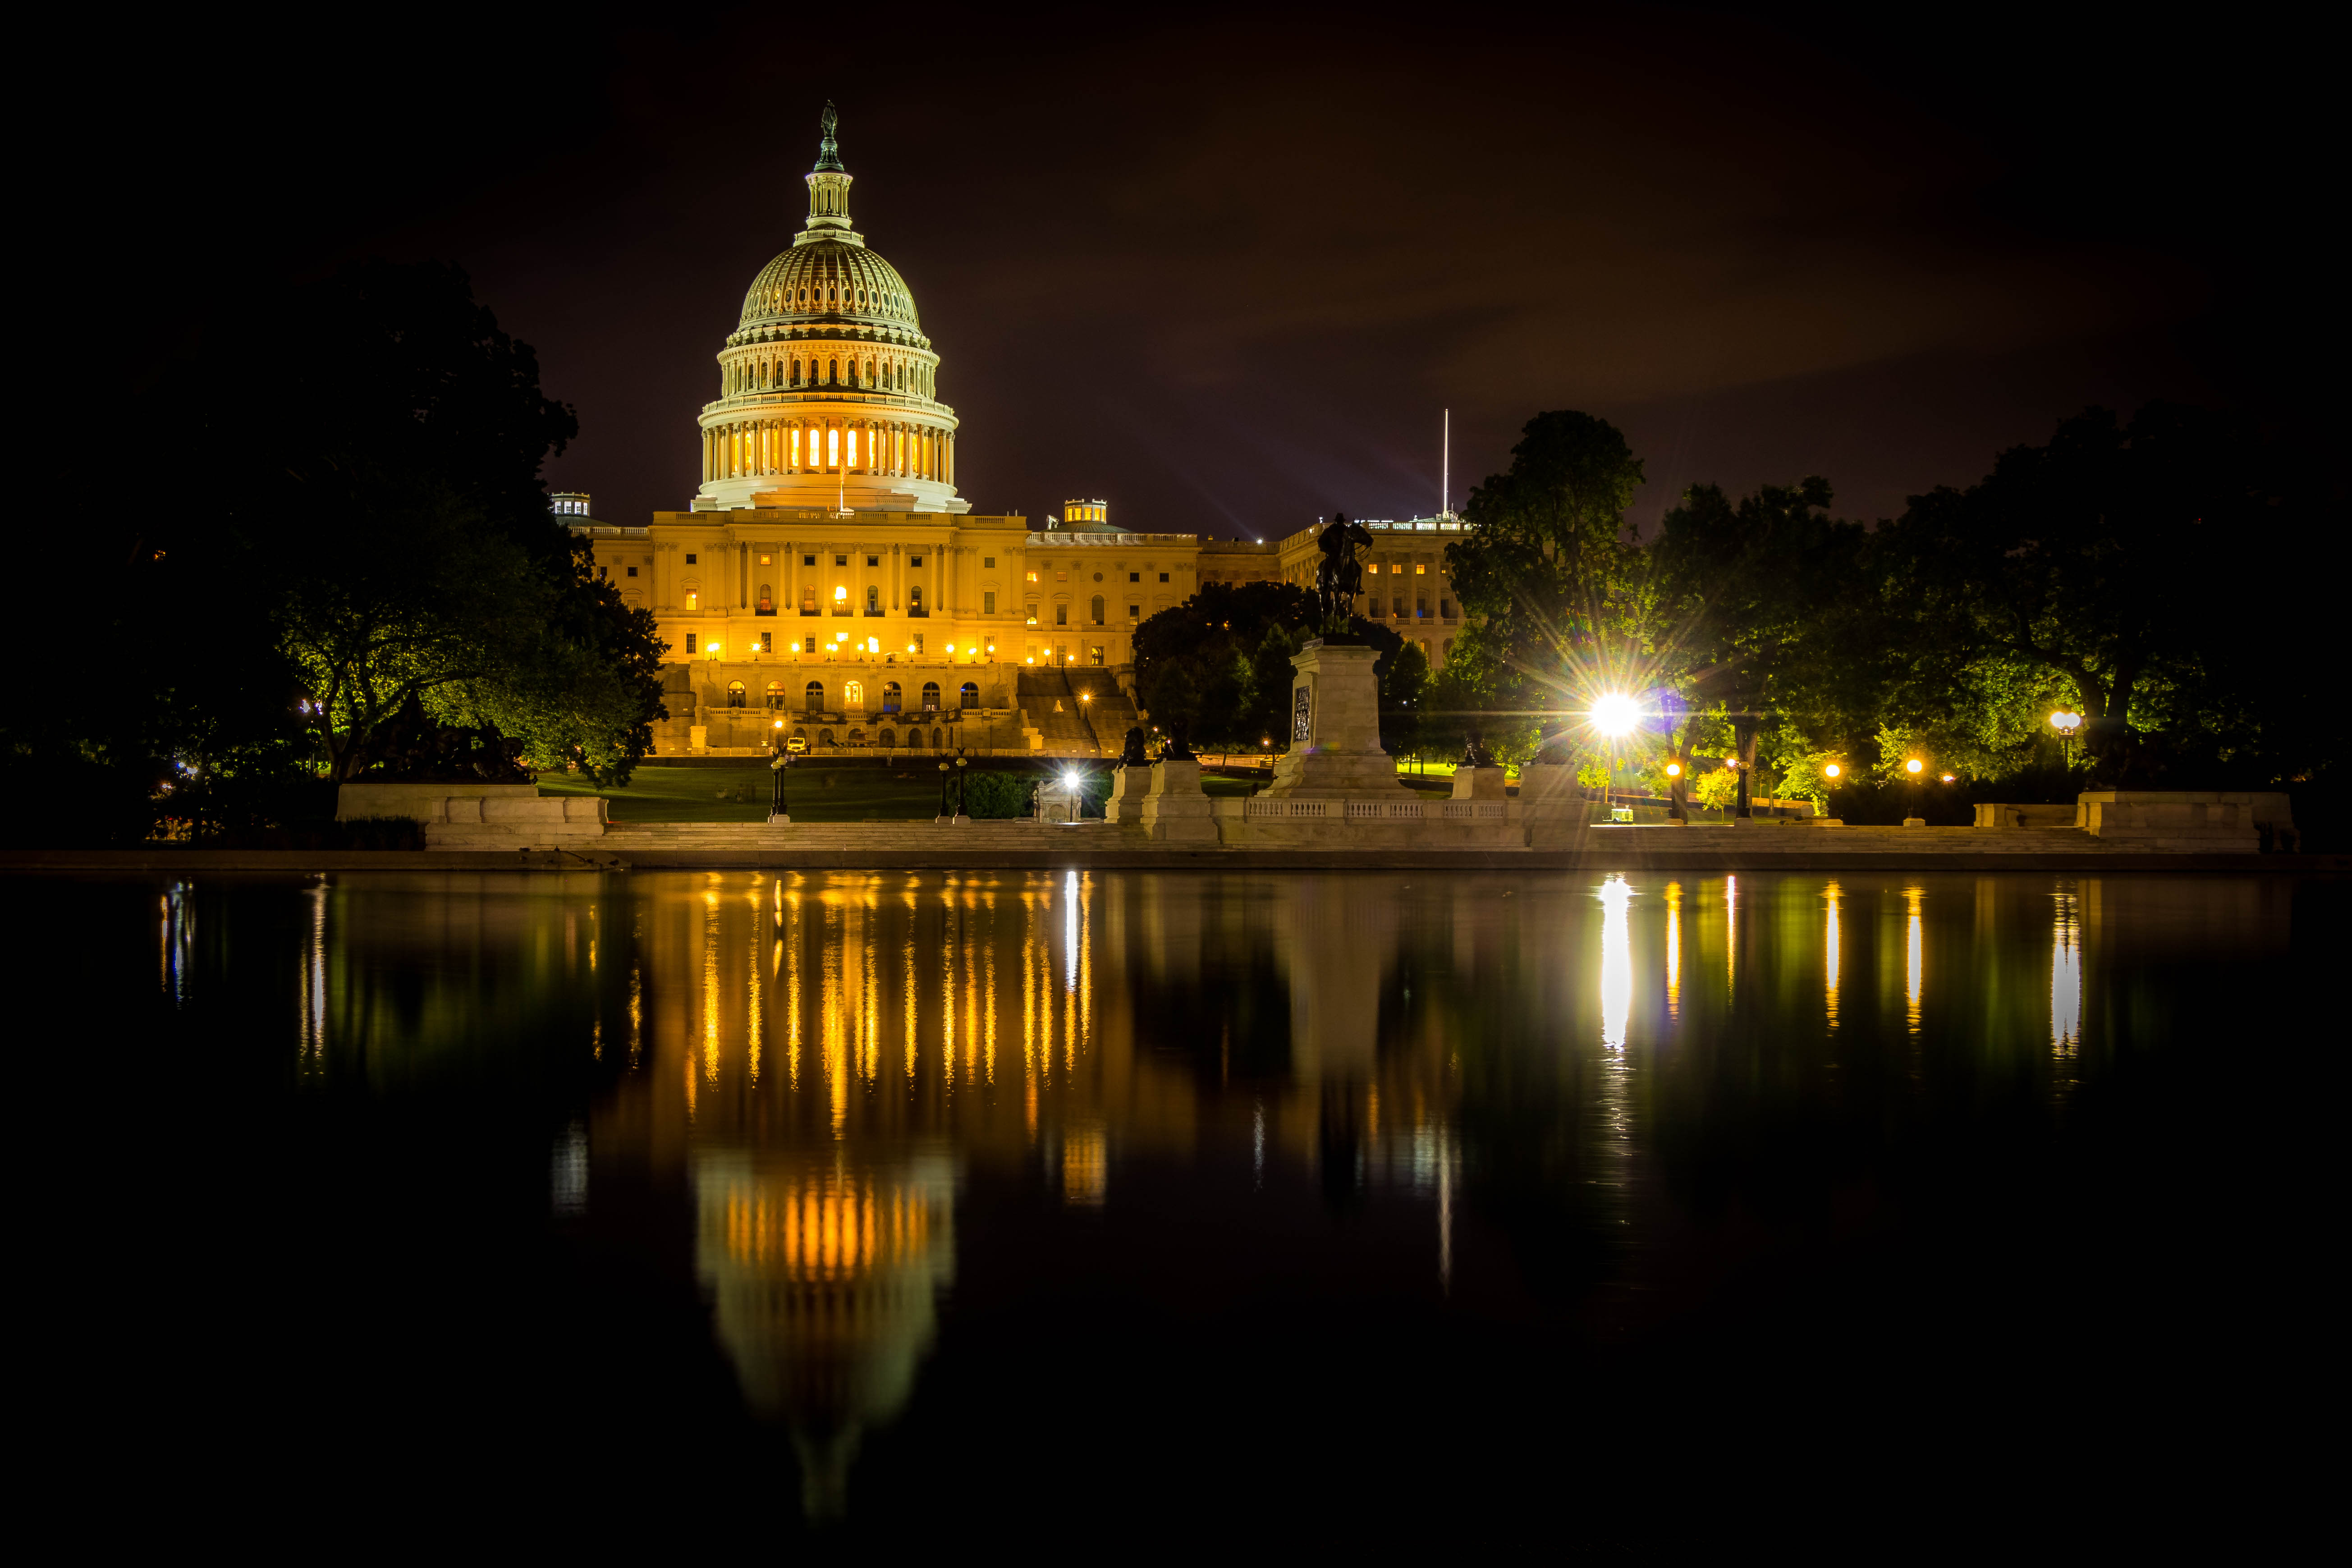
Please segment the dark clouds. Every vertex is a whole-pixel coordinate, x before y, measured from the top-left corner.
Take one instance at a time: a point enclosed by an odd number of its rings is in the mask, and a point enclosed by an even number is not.
[[[154,215],[205,246],[204,265],[291,275],[367,251],[459,259],[508,327],[541,348],[549,389],[579,406],[583,434],[551,479],[595,490],[608,519],[684,503],[695,485],[693,420],[748,281],[799,226],[818,107],[836,99],[858,226],[908,278],[944,362],[941,393],[962,415],[961,489],[982,509],[1055,510],[1066,496],[1104,494],[1128,525],[1272,534],[1334,507],[1396,516],[1435,505],[1439,409],[1455,410],[1455,490],[1503,464],[1517,425],[1540,407],[1583,407],[1619,423],[1650,465],[1643,517],[1696,479],[1742,486],[1825,472],[1856,515],[1892,513],[1906,492],[1980,474],[1997,446],[2035,438],[2083,403],[2176,395],[2298,413],[2279,385],[2333,321],[2313,305],[2319,259],[2306,167],[2318,112],[2294,39],[2073,30],[2042,12],[1979,10],[1892,27],[1870,13],[1811,12],[1800,26],[1738,11],[1191,12],[1171,26],[1108,23],[1100,11],[983,22],[975,14],[756,7],[678,27],[609,14],[541,14],[509,30],[446,13],[384,36],[196,39],[209,74],[150,74],[144,129],[173,171]]]

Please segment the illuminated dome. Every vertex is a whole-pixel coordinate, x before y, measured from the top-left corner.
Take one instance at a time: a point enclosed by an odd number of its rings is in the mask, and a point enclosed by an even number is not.
[[[779,255],[763,268],[746,295],[740,330],[829,321],[900,333],[923,342],[912,294],[895,268],[864,245],[814,237]]]
[[[852,228],[846,200],[852,179],[839,160],[834,107],[826,105],[818,163],[803,178],[810,196],[807,226],[761,270],[747,292],[739,325],[720,351],[721,396],[702,410],[703,481],[693,507],[698,510],[778,507],[840,511],[969,511],[954,487],[956,416],[935,396],[939,357],[923,333],[911,291],[900,275]]]

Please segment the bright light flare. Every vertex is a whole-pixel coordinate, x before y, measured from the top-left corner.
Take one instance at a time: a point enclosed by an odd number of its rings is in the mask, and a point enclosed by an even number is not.
[[[1664,772],[1669,778],[1679,778],[1683,773],[1682,764],[1678,762],[1669,762],[1665,766]]]
[[[1906,761],[1905,767],[1907,773],[1915,776],[1920,774],[1924,770],[1924,763],[1919,760],[1915,758]]]
[[[1824,777],[1833,780],[1842,775],[1842,769],[1839,764],[1832,763],[1825,765],[1823,769]]]
[[[1636,704],[1632,698],[1622,694],[1607,694],[1594,700],[1589,714],[1590,721],[1601,734],[1614,738],[1625,735],[1635,728],[1639,716]]]

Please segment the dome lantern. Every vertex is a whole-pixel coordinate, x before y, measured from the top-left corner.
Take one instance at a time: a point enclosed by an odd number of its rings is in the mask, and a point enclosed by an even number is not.
[[[829,100],[821,118],[822,135],[819,158],[811,172],[803,176],[809,191],[808,226],[795,237],[794,245],[799,246],[829,239],[862,246],[862,237],[851,230],[847,205],[848,191],[853,180],[840,160],[836,136],[837,112]]]

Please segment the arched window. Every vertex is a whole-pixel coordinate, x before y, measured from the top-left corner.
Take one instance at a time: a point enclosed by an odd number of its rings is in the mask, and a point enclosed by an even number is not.
[[[877,747],[887,750],[895,744],[895,734],[889,728],[882,728],[877,734]]]
[[[1100,595],[1094,595],[1090,602],[1090,609],[1092,624],[1098,626],[1105,624],[1105,599]]]
[[[740,680],[730,681],[727,690],[727,705],[730,708],[741,708],[746,706],[746,689],[743,682]]]
[[[773,613],[772,589],[771,584],[761,584],[759,587],[757,601],[757,607],[761,613]]]
[[[851,747],[862,746],[865,742],[865,738],[862,731],[854,729],[847,732],[846,742]]]
[[[839,363],[837,360],[828,361],[828,372],[827,380],[829,384],[839,384]]]
[[[882,689],[881,708],[884,712],[898,712],[901,706],[901,689],[898,681],[886,682]]]
[[[905,744],[909,750],[922,746],[922,735],[919,730],[911,728],[906,732]]]
[[[770,710],[781,710],[784,704],[784,689],[781,681],[772,681],[767,684],[765,692],[766,705]]]
[[[803,371],[802,363],[796,358],[791,362],[791,380],[793,384],[797,385],[801,383]]]
[[[938,683],[927,681],[922,688],[922,704],[924,711],[938,711],[940,704],[940,691]]]
[[[801,614],[804,616],[814,616],[818,613],[818,609],[815,587],[812,584],[804,587],[800,607]]]
[[[1450,638],[1444,640],[1442,646],[1442,657],[1450,660],[1454,640]]]
[[[796,726],[792,732],[793,738],[806,742],[806,733],[804,729]]]
[[[960,705],[962,710],[977,710],[980,706],[980,692],[976,683],[968,681],[960,688]]]
[[[922,598],[922,590],[919,585],[909,589],[909,614],[915,616],[923,616]]]
[[[820,729],[817,744],[829,747],[835,744],[833,732],[828,729]]]
[[[944,750],[944,731],[939,729],[934,729],[931,733],[931,745],[934,750]]]
[[[864,705],[864,689],[861,682],[853,680],[845,683],[843,693],[844,710],[862,709]]]
[[[866,615],[880,615],[878,586],[869,585],[866,589]]]
[[[813,680],[808,683],[804,691],[806,711],[813,713],[824,710],[824,691],[822,682]]]

